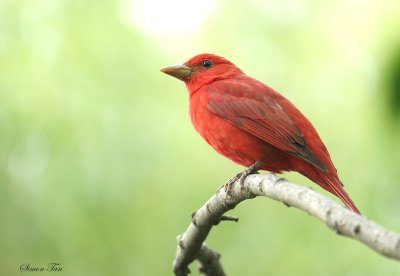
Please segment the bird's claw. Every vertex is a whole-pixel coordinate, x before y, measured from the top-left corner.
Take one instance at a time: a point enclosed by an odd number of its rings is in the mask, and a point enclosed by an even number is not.
[[[224,191],[228,193],[232,190],[233,186],[233,184],[237,181],[239,181],[241,188],[242,191],[244,188],[244,181],[248,175],[255,173],[257,173],[257,170],[261,164],[261,163],[262,162],[258,161],[252,165],[248,168],[242,172],[235,175],[235,176],[228,180],[228,181],[224,186]]]
[[[224,186],[224,191],[228,193],[232,190],[234,182],[235,183],[238,179],[242,179],[241,178],[242,173],[239,173],[234,176],[235,177],[230,178]]]

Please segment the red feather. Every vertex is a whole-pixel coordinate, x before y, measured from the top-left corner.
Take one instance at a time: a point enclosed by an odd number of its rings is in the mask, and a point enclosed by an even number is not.
[[[268,86],[248,76],[231,62],[221,57],[210,54],[203,54],[194,57],[185,63],[184,68],[164,71],[185,81],[190,94],[190,114],[192,122],[195,128],[208,143],[221,154],[242,165],[249,166],[261,160],[260,169],[278,173],[285,171],[296,171],[304,175],[341,199],[347,207],[358,213],[358,209],[343,188],[329,154],[326,148],[312,124],[291,102]]]

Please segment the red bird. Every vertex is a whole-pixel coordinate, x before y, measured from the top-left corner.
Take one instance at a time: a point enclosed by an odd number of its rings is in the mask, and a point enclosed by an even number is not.
[[[189,107],[191,120],[196,130],[216,151],[237,163],[249,168],[240,175],[242,182],[247,175],[260,169],[278,173],[285,171],[297,171],[341,199],[345,205],[356,213],[360,213],[356,206],[343,188],[329,154],[325,146],[311,122],[287,99],[267,85],[247,75],[229,60],[213,54],[200,54],[190,59],[182,65],[173,65],[162,68],[161,71],[172,76],[184,81],[189,92]]]

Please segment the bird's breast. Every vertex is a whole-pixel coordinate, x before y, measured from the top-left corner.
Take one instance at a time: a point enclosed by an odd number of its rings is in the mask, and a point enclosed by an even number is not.
[[[249,166],[260,160],[265,160],[277,155],[275,154],[276,150],[256,137],[243,130],[221,117],[215,114],[208,109],[208,100],[206,92],[199,91],[190,97],[189,112],[192,123],[197,132],[218,152],[228,158],[237,163],[245,166]],[[270,170],[278,172],[271,167]]]

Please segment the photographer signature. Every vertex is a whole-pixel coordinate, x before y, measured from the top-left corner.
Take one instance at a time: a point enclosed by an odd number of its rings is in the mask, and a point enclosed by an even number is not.
[[[25,263],[27,264],[22,264],[20,267],[20,272],[59,272],[63,271],[63,269],[60,263],[48,263],[47,266],[35,266],[30,263]]]

